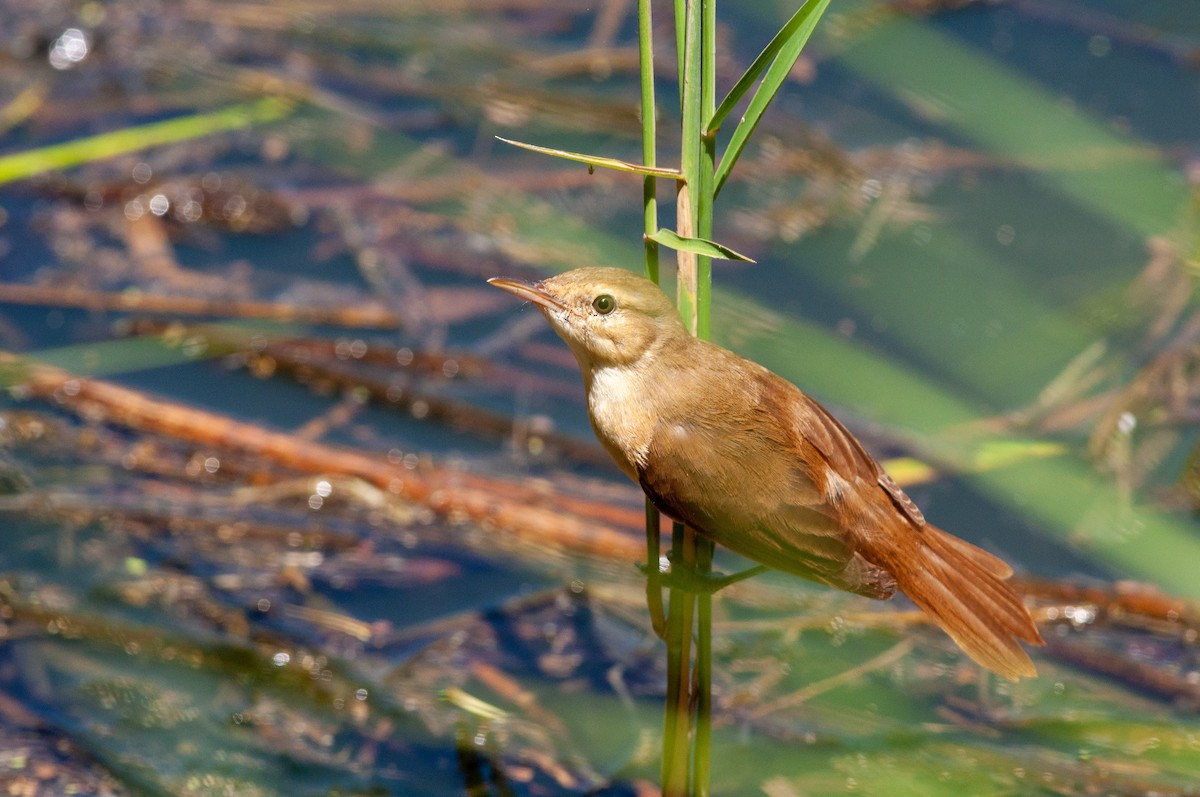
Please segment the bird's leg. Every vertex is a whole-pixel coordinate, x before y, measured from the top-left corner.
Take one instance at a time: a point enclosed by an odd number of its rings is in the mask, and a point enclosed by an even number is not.
[[[646,509],[647,560],[645,565],[639,566],[646,578],[647,605],[653,629],[660,639],[666,640],[666,617],[661,584],[660,553],[660,512],[647,498]]]

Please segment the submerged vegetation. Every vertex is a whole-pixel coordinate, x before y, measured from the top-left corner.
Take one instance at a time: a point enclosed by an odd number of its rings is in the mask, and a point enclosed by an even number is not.
[[[643,793],[656,778],[664,675],[635,563],[644,559],[641,496],[611,471],[588,433],[575,368],[535,314],[518,312],[482,279],[596,263],[642,267],[641,177],[553,160],[496,142],[495,135],[641,161],[634,4],[565,2],[38,2],[0,6],[0,518],[0,684],[0,783],[14,794]],[[1195,131],[1200,128],[1199,19],[1188,1],[1057,3],[836,2],[725,184],[714,238],[758,263],[718,266],[711,334],[837,407],[940,524],[1011,559],[1048,640],[1036,682],[992,685],[905,605],[876,604],[769,575],[733,586],[714,599],[714,791],[729,794],[1193,794],[1200,771],[1198,580],[1200,325],[1196,304]],[[723,1],[718,50],[722,75],[739,75],[796,5]],[[674,108],[674,33],[665,14],[654,32],[662,108]]]

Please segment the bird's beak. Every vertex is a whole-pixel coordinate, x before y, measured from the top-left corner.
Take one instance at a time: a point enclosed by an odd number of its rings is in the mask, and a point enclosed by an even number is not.
[[[488,283],[521,298],[546,308],[566,311],[569,309],[552,295],[545,291],[540,282],[527,283],[511,279],[498,277],[489,279]]]

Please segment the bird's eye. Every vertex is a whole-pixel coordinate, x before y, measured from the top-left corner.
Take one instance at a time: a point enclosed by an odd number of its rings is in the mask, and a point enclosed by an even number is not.
[[[592,305],[595,310],[602,315],[606,315],[612,312],[616,307],[616,301],[611,295],[605,294],[601,294],[593,300]]]

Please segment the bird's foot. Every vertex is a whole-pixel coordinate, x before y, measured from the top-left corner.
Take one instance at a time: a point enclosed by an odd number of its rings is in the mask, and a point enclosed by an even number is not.
[[[701,571],[691,564],[672,561],[670,569],[657,574],[660,585],[696,594],[713,594],[733,584],[766,571],[767,567],[762,565],[756,566],[740,572],[728,575]],[[648,574],[648,567],[639,563],[639,568],[644,574]]]

